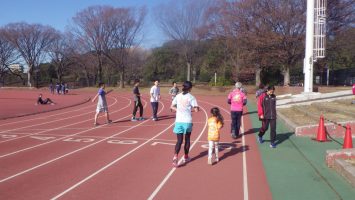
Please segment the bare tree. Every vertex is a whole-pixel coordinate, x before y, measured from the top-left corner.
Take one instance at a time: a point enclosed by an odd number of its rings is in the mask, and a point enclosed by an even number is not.
[[[22,78],[20,74],[17,73],[12,71],[9,67],[10,65],[15,63],[18,59],[19,56],[14,46],[7,40],[5,36],[5,32],[1,29],[0,30],[0,78],[2,81],[4,77],[7,73],[11,73],[16,75]]]
[[[44,55],[45,51],[54,40],[56,31],[51,27],[38,24],[16,23],[11,23],[4,27],[6,39],[10,41],[12,45],[14,45],[28,66],[28,86],[32,87],[32,75],[35,68],[37,72],[38,71],[37,67],[39,67],[40,62],[44,59]]]
[[[159,26],[168,37],[172,40],[176,40],[181,44],[182,50],[182,55],[184,56],[187,68],[187,80],[191,79],[190,75],[191,71],[192,58],[194,53],[192,49],[194,45],[192,41],[198,41],[199,37],[197,30],[202,26],[203,26],[204,20],[203,16],[211,4],[211,1],[196,0],[194,1],[182,0],[180,1],[170,1],[166,4],[161,4],[156,10],[155,16]]]
[[[74,52],[71,51],[72,47],[70,46],[69,35],[65,35],[58,32],[55,38],[55,39],[48,49],[48,53],[52,60],[52,62],[55,66],[58,79],[59,82],[62,82],[62,78],[64,74],[68,67],[72,64],[72,60],[70,58],[70,54]]]
[[[146,9],[147,8],[143,7],[139,9],[131,8],[112,8],[108,7],[103,14],[102,19],[103,23],[108,35],[107,40],[103,44],[104,50],[104,54],[113,64],[118,70],[120,75],[120,87],[123,88],[124,84],[126,69],[128,63],[128,59],[130,55],[133,50],[132,48],[136,48],[140,41],[139,38],[139,34],[143,26],[146,14]]]

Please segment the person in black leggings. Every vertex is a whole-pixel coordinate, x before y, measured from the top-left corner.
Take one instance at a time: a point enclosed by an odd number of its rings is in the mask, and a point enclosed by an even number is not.
[[[38,97],[36,105],[42,104],[43,105],[51,103],[49,104],[53,105],[55,104],[50,98],[42,99],[42,94],[39,94],[39,97]]]
[[[143,106],[141,102],[141,98],[138,86],[139,86],[140,82],[140,80],[139,79],[135,79],[134,84],[133,92],[134,96],[134,107],[131,121],[144,120],[143,115]],[[139,107],[140,118],[136,118],[136,114]]]

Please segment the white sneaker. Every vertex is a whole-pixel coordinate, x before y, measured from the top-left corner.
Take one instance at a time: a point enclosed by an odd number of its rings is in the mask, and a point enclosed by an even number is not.
[[[208,158],[208,164],[211,165],[212,165],[212,159],[210,158]]]
[[[216,164],[217,163],[219,162],[219,158],[217,156],[215,159]]]

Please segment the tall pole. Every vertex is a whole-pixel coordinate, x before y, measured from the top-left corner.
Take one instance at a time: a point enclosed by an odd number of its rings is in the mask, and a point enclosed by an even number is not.
[[[313,50],[314,30],[314,0],[307,0],[307,10],[306,31],[306,40],[305,51],[304,66],[303,70],[304,74],[304,91],[305,93],[309,93],[313,92]]]

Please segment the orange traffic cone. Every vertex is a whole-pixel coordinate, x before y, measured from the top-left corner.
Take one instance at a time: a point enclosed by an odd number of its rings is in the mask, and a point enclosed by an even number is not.
[[[346,129],[344,140],[343,147],[343,149],[353,148],[352,139],[351,128],[349,124],[347,124]]]
[[[323,142],[328,141],[327,137],[324,123],[324,118],[322,114],[320,117],[320,119],[318,129],[317,136],[315,140],[320,141],[318,142]]]

